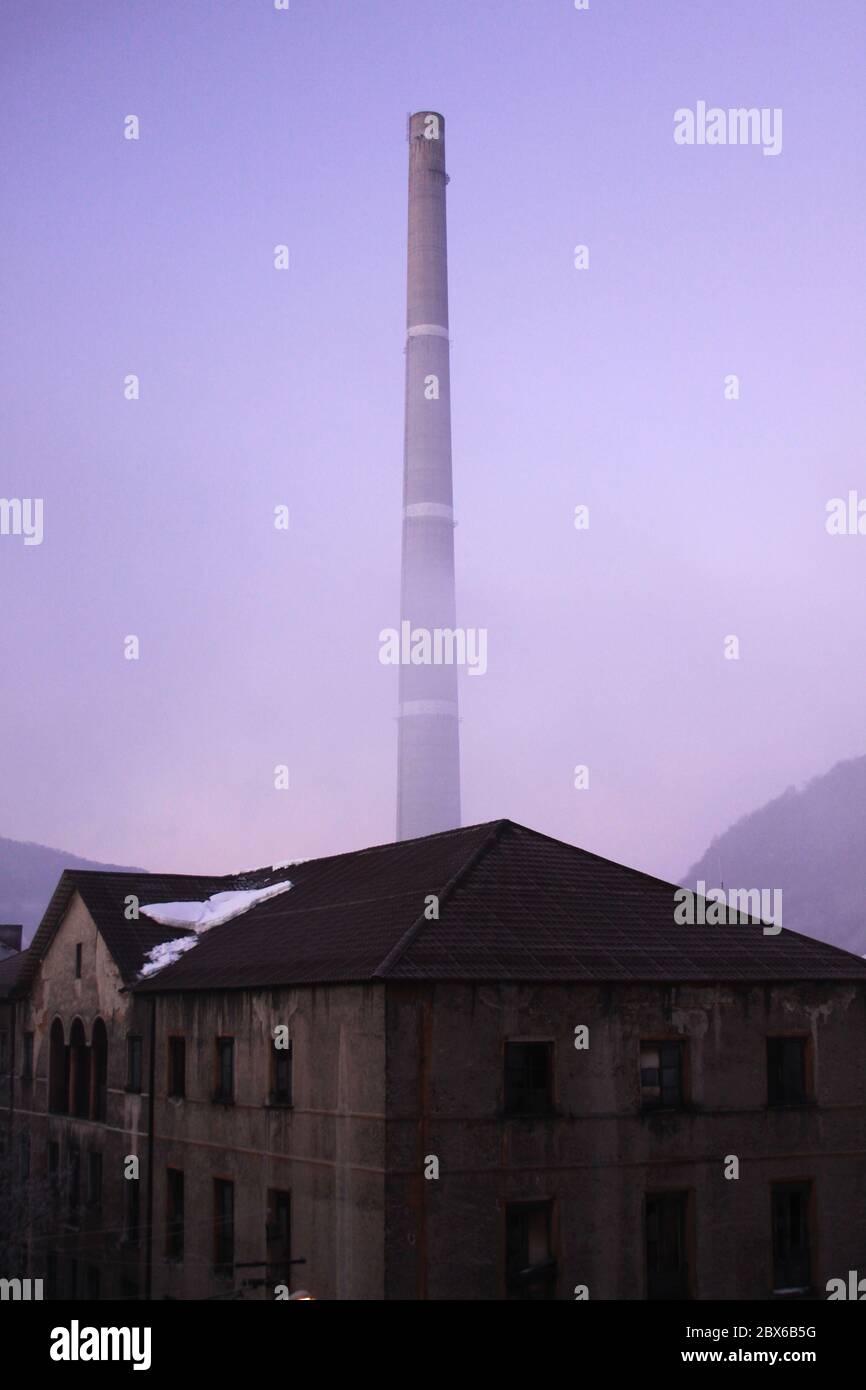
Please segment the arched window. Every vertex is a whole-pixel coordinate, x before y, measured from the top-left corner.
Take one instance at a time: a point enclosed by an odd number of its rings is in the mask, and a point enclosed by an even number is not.
[[[97,1018],[93,1024],[91,1048],[92,1060],[91,1113],[94,1120],[102,1121],[106,1119],[107,1074],[108,1070],[108,1040],[106,1027],[102,1018]]]
[[[90,1062],[83,1024],[79,1017],[73,1021],[70,1033],[70,1111],[75,1117],[90,1118]]]
[[[63,1024],[59,1018],[55,1018],[52,1024],[50,1035],[49,1076],[49,1110],[55,1113],[68,1114],[69,1086],[69,1054],[65,1044]]]

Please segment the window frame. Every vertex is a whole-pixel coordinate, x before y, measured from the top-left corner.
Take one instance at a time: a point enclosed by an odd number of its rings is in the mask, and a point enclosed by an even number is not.
[[[502,1114],[507,1119],[549,1119],[555,1115],[555,1084],[556,1062],[555,1040],[546,1038],[517,1038],[504,1039],[502,1059]],[[517,1086],[514,1078],[517,1068],[509,1063],[509,1054],[518,1048],[545,1055],[545,1086],[543,1092],[524,1083],[522,1087]],[[543,1099],[530,1105],[525,1104],[528,1095],[540,1095]],[[529,1075],[530,1069],[525,1060],[522,1069],[525,1080]]]
[[[643,1037],[639,1038],[638,1061],[639,1097],[641,1113],[652,1113],[660,1111],[678,1111],[687,1108],[689,1101],[689,1058],[688,1039],[681,1035],[656,1037]],[[655,1049],[659,1052],[658,1079],[658,1099],[648,1095],[646,1091],[655,1089],[644,1081],[643,1056],[647,1049]],[[670,1069],[670,1064],[666,1064],[664,1058],[665,1049],[674,1049],[677,1059],[677,1099],[672,1102],[665,1095],[664,1072]]]
[[[503,1270],[504,1296],[507,1301],[550,1301],[555,1299],[559,1273],[559,1262],[557,1258],[557,1211],[555,1198],[544,1198],[521,1199],[505,1202],[503,1217]],[[546,1216],[546,1242],[549,1253],[547,1260],[537,1265],[528,1264],[518,1274],[511,1266],[509,1255],[509,1219],[513,1217],[528,1217],[537,1212],[543,1212]],[[527,1224],[526,1231],[527,1261],[531,1258],[529,1248],[531,1235]],[[541,1293],[534,1296],[532,1291],[541,1289]]]
[[[181,1034],[169,1034],[167,1041],[167,1069],[166,1094],[169,1099],[178,1100],[186,1099],[186,1036]],[[180,1087],[177,1086],[177,1070],[176,1061],[178,1050],[181,1056],[180,1075]]]
[[[125,1089],[128,1094],[143,1094],[143,1038],[141,1034],[133,1033],[127,1033],[127,1075]]]
[[[235,1243],[235,1221],[234,1180],[227,1177],[213,1176],[214,1245],[213,1272],[217,1278],[234,1278]],[[230,1211],[228,1220],[225,1224],[221,1206],[221,1195],[228,1193],[230,1200]],[[224,1259],[220,1257],[227,1254],[230,1258]],[[228,1248],[224,1248],[224,1242],[228,1242]]]
[[[228,1105],[234,1104],[236,1080],[235,1053],[235,1036],[222,1034],[216,1036],[215,1045],[215,1075],[214,1080],[213,1103]],[[230,1094],[226,1093],[224,1086],[223,1059],[226,1054],[230,1059]]]
[[[185,1170],[170,1164],[166,1169],[166,1227],[165,1256],[167,1260],[177,1263],[183,1263],[185,1252]],[[178,1194],[180,1215],[178,1215]]]
[[[814,1099],[811,1036],[802,1032],[768,1033],[766,1039],[766,1104],[768,1109],[798,1109],[809,1104]],[[786,1044],[797,1044],[800,1058],[800,1085],[795,1099],[785,1089],[785,1073],[784,1060],[779,1060],[778,1067],[774,1068],[771,1056],[772,1051]]]

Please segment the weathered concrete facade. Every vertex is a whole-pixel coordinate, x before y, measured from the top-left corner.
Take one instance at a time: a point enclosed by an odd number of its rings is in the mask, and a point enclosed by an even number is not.
[[[551,1203],[557,1298],[570,1299],[581,1284],[593,1299],[641,1299],[647,1296],[644,1212],[647,1193],[689,1192],[690,1296],[702,1299],[765,1299],[773,1290],[772,1184],[806,1180],[814,1186],[812,1281],[815,1288],[866,1263],[866,1071],[856,1039],[866,1031],[866,993],[862,985],[793,984],[762,987],[725,984],[711,987],[464,985],[388,986],[388,1205],[386,1295],[390,1298],[500,1299],[506,1296],[504,1218],[506,1204],[537,1200]],[[509,1118],[503,1114],[502,1050],[508,1039],[550,1040],[555,1054],[553,1112],[549,1117]],[[640,1104],[640,1041],[669,1037],[686,1042],[688,1090],[682,1109],[643,1112]],[[813,1073],[812,1096],[804,1105],[768,1107],[766,1041],[771,1035],[807,1036]],[[425,1154],[439,1156],[439,1181],[420,1178]],[[588,1048],[575,1049],[575,1027],[589,1027]],[[739,1178],[725,1178],[725,1158],[739,1157]]]
[[[192,939],[178,958],[144,979],[141,967],[176,929],[126,915],[131,901],[178,907],[227,885],[143,875],[65,874],[25,961],[0,963],[0,1254],[11,1266],[0,1277],[42,1278],[51,1297],[273,1300],[301,1292],[334,1300],[731,1299],[825,1296],[828,1281],[866,1267],[866,964],[825,944],[756,925],[696,928],[675,923],[671,887],[505,822],[295,866],[293,888]],[[269,894],[276,870],[251,875]],[[422,910],[437,882],[438,917]],[[519,978],[528,968],[549,973],[546,979]]]
[[[384,1298],[383,1248],[385,1120],[384,1051],[384,990],[374,985],[259,991],[229,991],[157,996],[156,1003],[157,1054],[165,1060],[168,1037],[185,1037],[187,1058],[186,1096],[181,1100],[166,1096],[165,1065],[157,1068],[155,1116],[154,1297],[205,1298],[238,1287],[248,1296],[273,1298],[277,1276],[268,1284],[267,1219],[269,1191],[290,1197],[292,1257],[307,1261],[291,1271],[291,1288],[314,1287],[316,1297],[334,1299]],[[246,1266],[227,1279],[214,1274],[213,1179],[224,1178],[234,1185],[235,1263]],[[187,1228],[182,1262],[166,1258],[167,1169],[183,1171]],[[275,1103],[271,1096],[273,1032],[286,1025],[292,1042],[292,1103]],[[217,1037],[234,1040],[234,1098],[228,1103],[214,1101],[214,1050]]]
[[[148,1095],[127,1090],[126,1037],[131,1033],[142,1036],[147,1049],[146,1019],[150,1006],[126,993],[116,966],[82,900],[76,894],[45,955],[28,995],[5,1006],[15,1038],[14,1072],[7,1080],[7,1124],[13,1168],[24,1195],[30,1190],[29,1267],[44,1280],[48,1296],[140,1299],[146,1292],[146,1249],[143,1194],[148,1124]],[[139,1158],[139,1217],[127,1198],[125,1173],[129,1156]],[[52,1031],[64,1052],[54,1054],[54,1082],[62,1070],[69,1098],[65,1103],[52,1096]],[[107,1039],[105,1076],[97,1082],[95,1066],[101,1022]],[[32,1066],[26,1065],[25,1038],[32,1035]],[[80,1050],[77,1104],[75,1094],[76,1051]],[[97,1102],[97,1088],[105,1097]]]

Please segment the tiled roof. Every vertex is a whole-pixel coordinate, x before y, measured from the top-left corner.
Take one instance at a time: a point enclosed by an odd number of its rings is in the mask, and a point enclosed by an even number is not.
[[[765,934],[759,923],[706,926],[676,925],[674,915],[676,887],[505,820],[309,862],[271,876],[292,878],[293,890],[204,935],[198,946],[138,988],[147,991],[386,979],[420,980],[635,981],[839,979],[866,979],[866,960],[795,933]],[[439,898],[439,920],[425,917],[425,899],[432,894]]]
[[[236,887],[246,875],[211,876],[112,871],[73,870],[64,870],[27,953],[29,962],[21,982],[22,989],[29,984],[75,893],[79,893],[102,936],[126,984],[134,982],[148,952],[166,939],[187,934],[183,929],[168,929],[144,917],[129,921],[125,915],[125,899],[131,895],[138,897],[140,904],[164,901],[201,900],[215,893]]]
[[[21,987],[33,973],[75,890],[81,894],[127,984],[133,984],[151,947],[186,933],[144,919],[126,921],[123,900],[132,893],[143,903],[201,899],[228,889],[261,887],[290,878],[293,888],[202,934],[197,947],[135,987],[143,992],[381,980],[688,981],[866,979],[866,961],[811,938],[785,931],[769,936],[757,923],[711,926],[675,924],[675,886],[503,820],[274,869],[218,877],[65,871],[31,947]],[[431,894],[439,898],[439,919],[424,915]]]

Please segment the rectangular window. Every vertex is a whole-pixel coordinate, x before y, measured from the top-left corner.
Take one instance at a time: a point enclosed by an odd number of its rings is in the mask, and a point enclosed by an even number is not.
[[[127,1084],[126,1089],[131,1092],[141,1093],[142,1087],[142,1038],[138,1035],[127,1035]]]
[[[227,1276],[233,1275],[234,1253],[234,1186],[231,1181],[214,1179],[215,1228],[214,1257],[215,1274]]]
[[[185,1039],[181,1037],[170,1037],[168,1041],[169,1054],[168,1059],[168,1095],[173,1098],[185,1098]]]
[[[184,1254],[184,1174],[182,1170],[167,1168],[167,1228],[166,1251],[167,1258],[180,1261]]]
[[[232,1102],[234,1097],[234,1038],[220,1037],[217,1040],[216,1071],[216,1083],[214,1099],[219,1102],[228,1103]]]
[[[82,976],[82,944],[78,942],[75,946],[75,978],[79,980]]]
[[[125,1230],[125,1239],[128,1244],[134,1245],[138,1243],[140,1231],[140,1186],[139,1179],[124,1179],[125,1197],[125,1210],[124,1214]]]
[[[34,1033],[31,1031],[25,1031],[23,1035],[22,1066],[21,1076],[23,1081],[29,1081],[33,1079]]]
[[[70,1143],[67,1148],[67,1183],[68,1203],[70,1219],[74,1224],[77,1220],[80,1199],[81,1173],[80,1152],[78,1146]]]
[[[774,1268],[774,1292],[802,1292],[810,1289],[812,1284],[809,1221],[811,1186],[809,1182],[773,1184],[772,1191],[773,1246]]]
[[[22,1133],[19,1137],[19,1175],[20,1181],[24,1184],[29,1183],[30,1173],[30,1138],[29,1133]]]
[[[102,1203],[103,1157],[101,1152],[90,1151],[88,1158],[88,1207],[95,1209],[100,1208]]]
[[[641,1103],[643,1108],[648,1109],[681,1107],[684,1102],[683,1069],[684,1044],[679,1041],[641,1042],[640,1055]]]
[[[505,1114],[510,1115],[539,1116],[552,1113],[552,1097],[553,1044],[548,1042],[505,1042],[505,1079],[504,1092]]]
[[[267,1196],[266,1240],[267,1260],[266,1276],[269,1284],[284,1284],[290,1287],[291,1233],[291,1208],[290,1195],[287,1191],[269,1190]]]
[[[272,1049],[272,1067],[270,1100],[272,1104],[287,1105],[292,1105],[292,1080],[293,1062],[292,1041],[287,1039],[287,1045],[283,1047],[277,1047],[275,1043]]]
[[[778,1038],[767,1038],[768,1105],[772,1106],[803,1105],[807,1098],[806,1067],[806,1039],[801,1037]]]
[[[59,1282],[58,1278],[59,1262],[57,1251],[52,1250],[47,1252],[46,1261],[46,1299],[53,1300],[58,1299],[59,1289]]]
[[[647,1278],[647,1298],[655,1300],[689,1299],[689,1277],[687,1239],[688,1193],[664,1193],[659,1194],[647,1194],[645,1210],[645,1235]]]
[[[555,1295],[556,1267],[551,1244],[552,1202],[509,1204],[506,1208],[506,1294],[508,1299],[537,1301],[553,1299]]]

